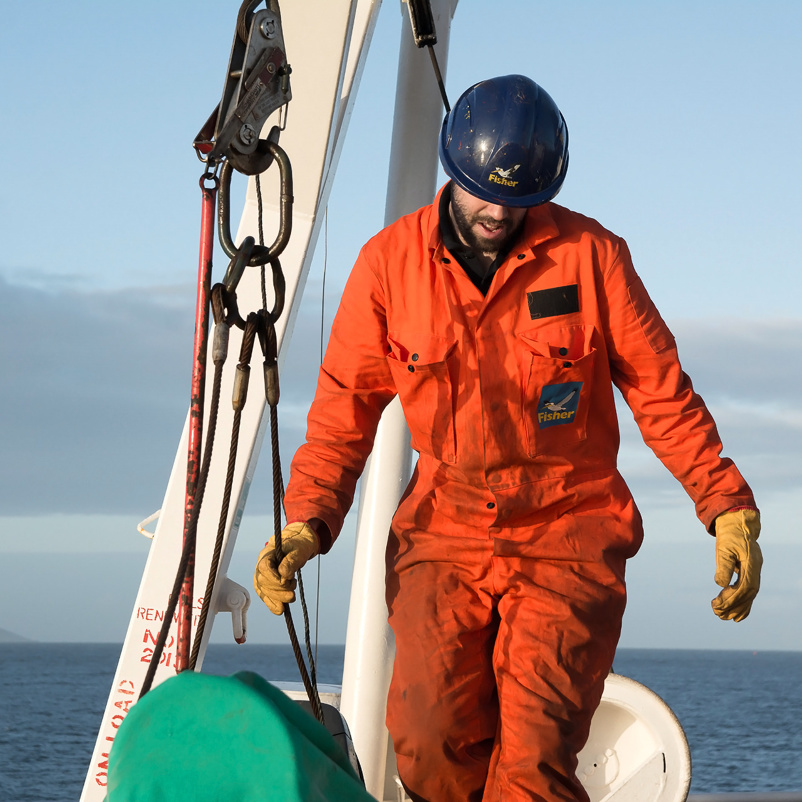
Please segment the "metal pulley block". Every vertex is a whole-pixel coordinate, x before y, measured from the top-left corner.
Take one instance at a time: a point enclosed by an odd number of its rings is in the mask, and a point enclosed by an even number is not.
[[[269,8],[249,15],[247,19],[247,41],[243,40],[240,29],[235,33],[221,102],[197,136],[194,144],[200,156],[213,165],[225,159],[238,171],[247,175],[261,174],[271,164],[272,156],[258,137],[268,117],[291,99],[290,80],[291,69],[286,59],[284,40],[278,4],[272,1]]]

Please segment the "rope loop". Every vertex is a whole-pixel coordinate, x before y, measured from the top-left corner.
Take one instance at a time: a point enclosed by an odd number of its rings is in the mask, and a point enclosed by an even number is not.
[[[240,353],[240,360],[236,368],[232,398],[232,405],[235,412],[241,412],[244,408],[246,402],[250,372],[250,364],[256,337],[258,332],[259,320],[258,312],[251,312],[246,320]]]
[[[260,344],[264,358],[263,362],[265,386],[265,397],[268,404],[272,409],[278,405],[280,395],[279,384],[277,335],[274,323],[269,313],[265,310],[260,310],[259,314],[260,318],[259,336]]]
[[[227,291],[223,283],[218,283],[213,286],[211,292],[211,302],[212,314],[215,324],[219,324],[223,323],[236,326],[243,331],[246,326],[246,322],[242,317],[238,309],[236,293]]]
[[[260,317],[258,311],[249,313],[245,323],[244,332],[240,353],[240,364],[249,366],[251,361],[254,346],[259,329]]]

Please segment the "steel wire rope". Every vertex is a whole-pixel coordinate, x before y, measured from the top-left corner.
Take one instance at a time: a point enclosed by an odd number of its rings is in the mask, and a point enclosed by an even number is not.
[[[235,419],[232,429],[232,436],[229,453],[229,468],[226,479],[223,502],[218,524],[218,528],[201,609],[188,665],[189,670],[195,670],[197,663],[216,581],[222,549],[233,481],[233,464],[236,459],[240,422],[235,413]],[[215,336],[213,348],[213,359],[215,367],[215,382],[222,373],[222,369],[227,357],[228,343],[228,334],[231,321],[225,317],[226,308],[223,296],[225,292],[223,284],[217,284],[211,290],[211,303],[215,325]],[[213,391],[213,401],[209,416],[218,414],[220,393],[218,389],[216,395]],[[238,323],[242,323],[238,311],[230,310],[231,318]],[[236,435],[233,430],[236,426]]]
[[[310,703],[316,717],[320,722],[324,723],[322,708],[317,687],[317,681],[315,664],[311,653],[309,639],[308,614],[304,598],[302,578],[298,571],[299,592],[303,613],[307,654],[310,661],[309,670],[304,662],[289,605],[285,603],[283,613],[292,647]],[[274,527],[277,565],[283,558],[283,552],[280,541],[281,521],[281,498],[283,494],[280,477],[276,481],[274,477]],[[276,406],[271,406],[270,414],[271,434],[271,444],[274,449],[278,449],[278,416]]]
[[[309,627],[309,618],[304,589],[302,573],[299,568],[298,575],[298,586],[304,624],[305,645],[309,664],[308,668],[303,658],[289,605],[284,604],[284,617],[297,665],[314,713],[320,722],[325,723],[317,686],[316,661],[311,649]],[[275,374],[275,398],[268,397],[270,416],[273,492],[274,530],[275,546],[277,566],[284,557],[281,540],[281,514],[283,509],[284,489],[280,452],[278,425],[278,368],[277,363],[273,367]],[[275,349],[277,359],[277,347],[274,323],[279,314],[267,312],[266,269],[261,265],[261,288],[263,311],[268,323],[267,335],[272,336],[271,347]],[[258,213],[258,230],[259,244],[264,245],[264,231],[263,206],[260,177],[256,175],[255,179]],[[268,356],[265,352],[266,364]]]
[[[194,504],[192,509],[173,586],[160,630],[143,683],[139,698],[143,697],[150,689],[168,636],[170,627],[184,581],[191,556],[195,549],[198,522],[210,467],[217,423],[222,380],[222,363],[215,362],[215,367],[210,412],[203,457]]]
[[[190,659],[189,668],[193,671],[196,665],[211,598],[215,586],[233,488],[241,424],[242,413],[246,401],[251,358],[258,325],[256,313],[251,313],[246,320],[235,381],[233,403],[234,410],[227,470],[216,538],[208,577],[206,590]]]
[[[266,271],[262,265],[262,297],[264,308],[260,313],[250,313],[243,327],[244,331],[234,390],[234,414],[227,472],[216,541],[197,632],[190,660],[190,668],[195,669],[203,630],[199,627],[202,619],[204,627],[216,578],[231,498],[241,424],[241,417],[246,399],[251,357],[256,336],[259,332],[265,354],[265,367],[268,363],[268,346],[272,346],[273,363],[277,354],[274,321],[279,317],[284,304],[284,286],[280,266],[275,258],[273,263],[276,297],[274,311],[270,313],[266,308]],[[304,612],[307,651],[312,667],[310,675],[303,658],[289,607],[285,606],[285,620],[296,661],[314,714],[320,722],[325,723],[316,683],[316,674],[309,644],[308,615],[301,587],[301,598]],[[276,555],[279,563],[283,557],[280,539],[280,514],[283,491],[278,445],[277,397],[272,400],[266,387],[271,414],[271,440],[274,468],[274,510],[278,511],[276,535]],[[257,177],[260,245],[264,241],[260,182]],[[237,311],[235,315],[238,325],[243,323]],[[233,292],[228,302],[235,306]],[[276,392],[277,388],[277,367],[273,365],[276,372]]]

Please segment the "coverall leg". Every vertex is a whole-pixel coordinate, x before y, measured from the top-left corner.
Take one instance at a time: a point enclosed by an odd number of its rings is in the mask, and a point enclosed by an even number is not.
[[[399,774],[415,802],[503,802],[568,800],[586,802],[588,797],[576,777],[576,754],[584,745],[613,660],[625,604],[624,556],[608,555],[605,560],[547,559],[510,554],[510,543],[486,537],[453,537],[417,532],[390,541],[388,552],[388,605],[397,651],[386,716],[397,755]]]

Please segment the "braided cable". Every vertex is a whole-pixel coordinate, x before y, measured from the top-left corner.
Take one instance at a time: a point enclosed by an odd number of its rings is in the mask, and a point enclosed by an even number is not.
[[[180,559],[168,605],[143,683],[139,698],[143,697],[150,689],[165,645],[183,584],[196,543],[198,522],[210,468],[217,421],[217,412],[222,381],[222,365],[216,365],[213,382],[212,402],[202,464],[199,476],[195,502],[192,508]],[[195,668],[192,662],[189,668]],[[193,645],[193,655],[195,650]]]
[[[303,658],[289,605],[284,605],[284,617],[293,651],[305,689],[315,716],[322,724],[324,720],[317,685],[316,662],[312,651],[308,610],[301,569],[298,573],[298,587],[304,625],[304,636],[309,665],[308,669]],[[284,491],[280,452],[277,403],[279,397],[269,398],[273,486],[273,523],[276,560],[279,565],[284,556],[281,534]],[[275,370],[277,378],[277,340],[274,323],[283,309],[284,278],[277,258],[272,265],[275,297],[275,306],[271,313],[267,309],[266,274],[265,264],[261,266],[261,288],[263,311],[263,325],[261,341],[266,365],[275,363]],[[255,179],[258,213],[258,236],[260,245],[264,245],[264,228],[263,205],[260,176],[256,175]]]

